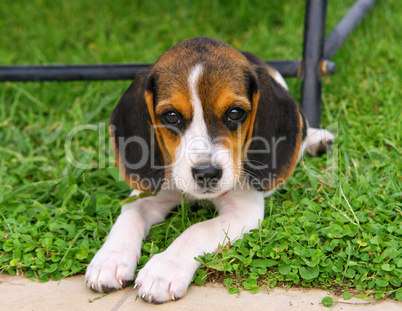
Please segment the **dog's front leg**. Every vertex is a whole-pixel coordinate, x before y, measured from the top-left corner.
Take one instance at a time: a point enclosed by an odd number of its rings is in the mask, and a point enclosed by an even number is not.
[[[218,245],[228,241],[228,237],[231,241],[242,237],[243,233],[249,232],[250,230],[258,227],[259,221],[263,219],[264,213],[264,203],[263,194],[253,190],[233,190],[224,196],[214,200],[219,212],[219,216],[210,220],[195,224],[186,230],[162,253],[153,256],[141,271],[140,271],[136,280],[136,284],[139,288],[138,295],[145,300],[149,302],[160,303],[180,298],[184,296],[195,272],[200,265],[194,258],[209,252],[214,252]]]
[[[139,199],[132,203],[123,206],[122,211],[111,231],[104,244],[92,260],[86,271],[85,280],[88,286],[93,290],[100,292],[106,292],[115,289],[120,289],[133,280],[135,271],[141,252],[142,241],[147,235],[150,229],[153,224],[164,220],[168,212],[174,207],[179,204],[181,200],[181,196],[179,192],[167,191],[162,191],[157,195]]]

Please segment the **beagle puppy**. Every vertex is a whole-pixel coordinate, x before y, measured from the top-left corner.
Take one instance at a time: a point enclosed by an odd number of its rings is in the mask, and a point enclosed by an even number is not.
[[[184,231],[164,252],[154,255],[139,273],[135,281],[139,296],[148,302],[161,303],[183,297],[199,265],[194,258],[209,252],[214,252],[219,245],[242,237],[244,233],[257,228],[264,217],[264,198],[270,195],[288,178],[305,149],[313,156],[328,149],[335,137],[325,130],[309,129],[306,119],[287,89],[286,83],[277,71],[255,56],[249,53],[242,53],[224,42],[210,38],[193,38],[175,45],[162,55],[153,66],[141,72],[122,97],[112,114],[110,129],[119,170],[129,185],[135,189],[132,196],[146,191],[157,195],[141,198],[124,206],[105,243],[92,260],[87,269],[85,279],[88,286],[95,291],[104,292],[121,288],[133,281],[136,267],[141,253],[141,245],[153,224],[163,221],[174,207],[180,204],[183,194],[188,202],[203,199],[209,200],[216,206],[219,217],[195,224]]]

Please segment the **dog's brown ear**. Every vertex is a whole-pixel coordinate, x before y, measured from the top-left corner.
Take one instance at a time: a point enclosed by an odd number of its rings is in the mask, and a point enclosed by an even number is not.
[[[131,84],[118,103],[112,114],[110,131],[112,138],[116,159],[121,173],[129,185],[136,189],[146,192],[157,192],[161,189],[165,175],[165,163],[163,154],[153,124],[154,124],[153,101],[155,90],[155,84],[151,73],[151,69],[147,69],[138,73],[136,80]]]
[[[266,67],[263,64],[254,66],[257,79],[254,83],[254,90],[252,116],[254,119],[254,126],[251,139],[248,146],[246,158],[244,165],[244,171],[247,179],[251,186],[259,191],[266,191],[271,190],[280,185],[291,173],[297,162],[302,140],[302,133],[303,121],[298,108],[297,104],[290,94],[269,75]]]

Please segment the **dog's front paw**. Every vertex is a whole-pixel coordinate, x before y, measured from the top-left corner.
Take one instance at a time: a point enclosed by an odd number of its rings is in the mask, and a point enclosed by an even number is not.
[[[154,255],[141,271],[139,272],[135,283],[138,288],[138,296],[148,302],[157,303],[162,303],[167,301],[180,299],[182,297],[186,294],[187,289],[198,266],[194,259],[191,259],[195,262],[180,262],[164,253]]]
[[[320,156],[325,153],[329,150],[334,141],[335,137],[333,134],[328,131],[324,129],[320,129],[310,128],[308,129],[307,138],[307,154],[313,157],[318,156]]]
[[[134,275],[139,256],[140,255],[130,250],[112,248],[105,244],[98,252],[92,260],[87,269],[85,276],[85,282],[89,288],[95,291],[105,293],[115,289],[120,289],[128,285],[134,279]]]

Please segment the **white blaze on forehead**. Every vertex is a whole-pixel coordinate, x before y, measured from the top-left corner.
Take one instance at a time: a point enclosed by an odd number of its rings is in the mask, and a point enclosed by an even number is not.
[[[234,187],[235,177],[233,173],[233,160],[229,150],[222,145],[219,141],[214,141],[209,137],[202,104],[198,90],[198,85],[204,69],[201,64],[197,64],[190,70],[188,78],[188,83],[190,94],[190,100],[193,112],[193,117],[189,126],[184,132],[179,145],[176,150],[175,158],[176,162],[172,171],[173,179],[177,188],[198,198],[216,197],[222,193],[231,189]],[[209,194],[202,192],[204,189],[199,189],[192,173],[192,169],[198,165],[202,165],[211,162],[223,168],[223,172],[222,177],[218,184],[216,193]]]
[[[191,98],[191,103],[193,110],[193,116],[192,123],[189,129],[194,134],[203,134],[207,134],[207,129],[204,118],[203,113],[202,104],[200,99],[198,95],[197,84],[201,76],[203,71],[203,67],[201,64],[197,64],[192,70],[189,75],[188,82],[190,90]]]

